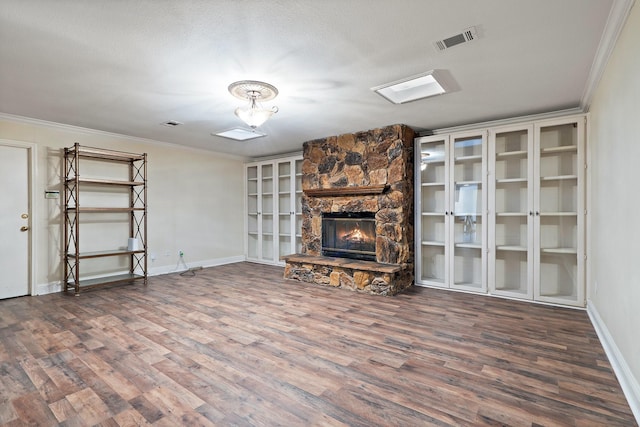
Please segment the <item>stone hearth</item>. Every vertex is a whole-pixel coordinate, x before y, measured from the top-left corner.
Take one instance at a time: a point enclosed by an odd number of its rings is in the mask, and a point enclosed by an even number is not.
[[[414,277],[413,206],[413,145],[414,131],[405,125],[393,125],[384,128],[308,141],[303,145],[302,253],[284,257],[286,261],[285,277],[313,283],[381,295],[393,295],[412,285]],[[369,212],[375,214],[376,226],[376,261],[360,261],[322,256],[322,213]]]

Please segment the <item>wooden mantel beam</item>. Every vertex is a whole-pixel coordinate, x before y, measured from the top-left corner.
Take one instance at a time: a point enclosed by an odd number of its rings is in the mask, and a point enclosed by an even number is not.
[[[388,187],[388,185],[383,184],[381,185],[363,186],[351,187],[331,188],[309,189],[302,190],[307,196],[316,197],[345,196],[361,195],[378,194],[382,194]]]

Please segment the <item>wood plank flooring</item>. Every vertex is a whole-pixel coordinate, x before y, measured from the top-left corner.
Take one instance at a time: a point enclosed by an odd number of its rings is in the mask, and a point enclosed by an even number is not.
[[[151,277],[148,286],[126,285],[86,292],[77,297],[57,294],[0,301],[0,425],[127,426],[430,426],[502,425],[517,426],[632,426],[637,425],[585,312],[417,287],[394,297],[371,296],[282,279],[283,268],[244,263],[199,270],[194,278],[175,275]]]

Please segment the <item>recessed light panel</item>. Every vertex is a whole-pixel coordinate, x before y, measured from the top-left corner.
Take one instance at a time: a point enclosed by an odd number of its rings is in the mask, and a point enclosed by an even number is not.
[[[262,137],[266,136],[266,134],[253,130],[249,130],[241,128],[234,128],[229,130],[218,133],[212,134],[213,135],[235,140],[240,141],[244,141],[248,140]]]
[[[436,69],[428,72],[383,85],[371,89],[376,92],[394,104],[401,104],[425,98],[442,94],[448,91],[446,86]]]

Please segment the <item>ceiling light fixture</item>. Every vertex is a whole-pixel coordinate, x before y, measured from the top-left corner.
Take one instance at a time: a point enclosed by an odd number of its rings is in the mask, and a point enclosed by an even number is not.
[[[270,109],[264,108],[258,102],[273,100],[278,95],[278,91],[274,86],[264,82],[249,80],[244,80],[230,84],[228,89],[231,94],[237,98],[249,101],[249,105],[245,108],[239,107],[235,110],[235,115],[252,128],[259,127],[269,119],[274,114],[278,112],[278,108],[274,106]]]
[[[389,101],[395,104],[401,104],[429,97],[443,94],[451,90],[446,83],[445,73],[435,70],[431,71],[375,87],[371,89]]]

